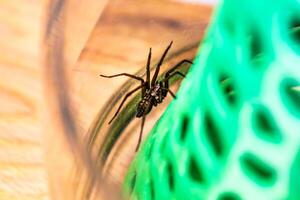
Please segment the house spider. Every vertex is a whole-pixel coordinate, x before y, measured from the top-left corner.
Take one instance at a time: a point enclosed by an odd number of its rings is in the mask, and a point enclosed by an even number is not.
[[[126,76],[140,81],[142,84],[135,88],[126,94],[114,115],[109,122],[109,125],[113,121],[121,109],[126,100],[134,93],[141,89],[141,95],[142,93],[141,99],[137,105],[136,112],[136,118],[142,118],[141,128],[139,136],[138,143],[136,147],[136,152],[138,150],[141,142],[142,136],[146,115],[150,112],[153,107],[161,103],[169,92],[173,98],[176,98],[175,94],[169,89],[169,79],[175,75],[179,75],[183,77],[186,76],[179,71],[175,70],[184,63],[188,63],[192,64],[192,62],[185,59],[178,63],[165,73],[163,80],[157,80],[158,75],[160,70],[160,66],[161,66],[167,53],[172,45],[173,41],[172,40],[165,50],[157,65],[155,72],[151,80],[150,79],[150,73],[151,51],[151,47],[149,51],[146,69],[146,80],[140,77],[126,73],[122,73],[109,76],[105,75],[100,75],[101,77],[110,78],[121,76]]]

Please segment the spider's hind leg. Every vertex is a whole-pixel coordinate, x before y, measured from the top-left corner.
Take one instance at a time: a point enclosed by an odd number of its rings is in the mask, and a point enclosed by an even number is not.
[[[134,93],[140,89],[142,89],[142,95],[144,94],[145,88],[145,84],[141,84],[141,85],[137,87],[131,91],[126,94],[118,108],[114,115],[109,122],[109,124],[113,121],[118,114],[122,107],[125,102],[128,98],[129,97]]]
[[[135,152],[137,152],[141,143],[142,139],[143,132],[145,121],[146,116],[143,116],[142,119],[140,132],[138,142],[136,147]]]

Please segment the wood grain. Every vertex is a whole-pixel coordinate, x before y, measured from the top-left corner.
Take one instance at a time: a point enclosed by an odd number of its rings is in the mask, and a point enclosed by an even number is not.
[[[180,3],[164,1],[155,1],[155,3],[147,1],[130,1],[114,0],[109,3],[98,21],[96,26],[71,74],[73,81],[73,99],[76,103],[77,119],[83,134],[87,132],[95,118],[101,114],[100,110],[105,104],[111,95],[118,90],[121,85],[127,80],[127,78],[105,79],[99,77],[99,74],[114,74],[124,72],[133,74],[145,66],[149,47],[152,47],[153,57],[154,64],[172,39],[174,43],[169,55],[174,57],[174,53],[178,52],[188,47],[199,44],[207,26],[212,8],[198,5],[189,5]],[[114,184],[120,185],[129,162],[132,158],[133,152],[130,151],[131,154],[123,153],[122,155],[118,152],[114,154],[114,161],[110,162],[108,175]],[[126,140],[131,140],[131,142],[120,142],[130,146],[132,151],[136,143],[137,134],[129,137],[122,137]],[[192,59],[195,54],[197,48],[191,48],[191,52],[182,55]],[[158,115],[152,119],[147,121],[147,126],[145,130],[149,130],[154,123]],[[185,57],[179,56],[164,64],[172,65]],[[104,133],[100,133],[100,140]],[[138,122],[133,124],[136,128]],[[157,109],[166,108],[162,106]],[[165,103],[169,102],[169,98]]]
[[[157,59],[171,40],[175,41],[171,52],[175,52],[183,48],[200,42],[210,17],[211,7],[196,5],[190,5],[165,1],[157,1],[153,4],[152,1],[145,1],[141,2],[132,0],[125,1],[121,0],[113,0],[105,9],[85,47],[71,73],[75,87],[74,92],[77,106],[79,114],[78,119],[83,130],[87,130],[91,122],[108,98],[127,78],[108,80],[99,77],[99,74],[111,74],[123,72],[134,73],[146,64],[146,60],[149,48],[152,47],[153,55],[153,62]]]
[[[48,199],[48,188],[46,180],[46,173],[42,148],[42,137],[39,116],[39,103],[42,98],[41,94],[42,88],[41,81],[42,81],[39,63],[39,52],[40,24],[42,24],[42,11],[43,1],[36,0],[32,0],[30,4],[20,1],[1,1],[0,12],[0,35],[1,33],[0,45],[1,50],[0,61],[0,128],[0,199],[8,200],[19,199]]]
[[[45,106],[44,101],[44,85],[43,68],[41,60],[42,44],[42,37],[45,25],[45,19],[47,4],[46,0],[33,0],[27,1],[13,0],[4,0],[0,2],[0,47],[1,51],[0,58],[0,167],[0,200],[27,199],[49,199],[48,178],[44,150],[44,139],[43,120],[46,113],[42,112]],[[68,23],[70,24],[67,36],[68,40],[67,54],[69,60],[75,62],[85,43],[100,14],[105,1],[101,1],[89,0],[84,2],[77,0],[69,0],[69,9],[73,11],[74,18]],[[82,9],[89,10],[88,15]]]
[[[70,152],[61,131],[49,128],[55,120],[49,115],[52,111],[47,103],[49,98],[49,88],[45,86],[45,79],[50,74],[44,74],[43,52],[45,45],[43,40],[47,25],[47,11],[50,0],[32,0],[28,1],[14,0],[3,0],[0,4],[0,47],[1,51],[0,60],[0,199],[6,200],[21,199],[72,199],[65,193],[64,188],[69,188],[69,194],[76,183],[69,182],[69,173],[67,173],[74,165]],[[65,57],[67,77],[70,82],[71,105],[75,112],[80,132],[84,135],[100,109],[104,105],[106,100],[126,79],[121,79],[109,82],[98,77],[99,73],[111,74],[123,71],[134,73],[144,64],[149,46],[153,47],[155,59],[160,55],[165,46],[170,40],[174,40],[174,51],[181,49],[185,45],[199,42],[207,25],[211,11],[209,7],[194,5],[189,5],[166,1],[152,1],[116,0],[110,1],[103,12],[106,1],[102,0],[69,0],[66,8],[65,45]]]

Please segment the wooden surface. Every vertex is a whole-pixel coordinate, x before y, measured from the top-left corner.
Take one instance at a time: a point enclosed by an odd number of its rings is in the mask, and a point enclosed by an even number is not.
[[[95,118],[111,95],[128,79],[126,78],[105,79],[98,76],[101,74],[114,74],[124,72],[133,74],[145,66],[149,47],[152,47],[152,60],[154,64],[172,39],[174,44],[167,57],[169,57],[188,47],[195,46],[201,41],[211,13],[211,8],[198,5],[189,5],[180,3],[164,1],[144,1],[142,2],[133,0],[129,1],[116,0],[109,3],[98,21],[96,26],[71,74],[73,80],[75,97],[78,120],[82,133],[86,133],[91,123]],[[133,153],[134,147],[136,145],[137,135],[122,139],[123,146],[130,145],[130,151],[120,154],[119,152],[114,154],[114,161],[110,162],[108,176],[112,179],[113,183],[120,184]],[[192,59],[196,51],[196,48],[192,49],[182,56],[165,63],[165,65],[173,65],[181,59],[186,58]],[[152,118],[148,118],[145,129],[145,133],[150,129],[154,122],[158,119],[159,115],[157,115]],[[131,125],[139,127],[139,121],[137,120]],[[165,103],[171,102],[169,96],[165,101]],[[162,104],[156,110],[165,108]]]
[[[47,173],[46,173],[42,148],[42,129],[39,117],[39,104],[42,98],[42,86],[41,69],[39,65],[39,43],[42,20],[43,1],[37,0],[33,0],[29,3],[18,1],[11,1],[7,0],[0,3],[0,47],[1,51],[0,58],[0,141],[0,199],[6,200],[23,199],[48,199],[48,189],[46,179]]]
[[[211,8],[194,5],[187,5],[164,1],[111,1],[105,9],[90,37],[89,36],[104,6],[104,1],[89,0],[87,1],[71,0],[68,8],[73,14],[68,16],[68,24],[66,28],[66,60],[69,67],[68,75],[71,85],[72,104],[76,111],[79,126],[82,133],[86,132],[97,113],[106,100],[126,79],[121,79],[109,81],[99,78],[98,74],[102,73],[111,74],[125,71],[132,74],[144,64],[148,49],[152,45],[155,59],[159,56],[166,45],[170,40],[174,40],[174,50],[179,49],[189,42],[196,42],[200,40],[210,15]],[[63,137],[57,133],[57,138],[45,141],[46,135],[45,124],[51,124],[51,121],[45,121],[48,111],[45,102],[47,98],[47,90],[44,86],[44,78],[42,61],[42,36],[44,32],[45,16],[47,5],[46,0],[16,1],[5,0],[0,2],[0,47],[1,51],[0,62],[0,199],[63,199],[63,195],[55,195],[57,189],[48,185],[49,176],[45,152],[51,151],[57,153],[57,159],[50,161],[59,163],[59,165],[50,165],[52,172],[56,170],[57,174],[62,175],[69,168],[61,169],[54,168],[63,166],[66,159],[62,157],[69,154],[63,151],[64,147],[55,146],[55,142],[59,141]],[[49,184],[55,185],[56,176]],[[53,144],[52,149],[44,143]],[[56,183],[67,184],[69,182],[60,181]],[[58,184],[56,187],[65,187]],[[81,52],[80,59],[76,61]],[[64,151],[68,151],[67,146]]]
[[[46,113],[42,112],[45,105],[44,77],[41,59],[42,38],[45,25],[45,19],[47,4],[46,0],[32,0],[28,1],[14,0],[2,0],[0,4],[0,47],[1,51],[0,58],[0,200],[50,199],[48,185],[48,175],[45,161],[44,146],[44,124],[43,120]],[[67,54],[70,62],[75,61],[100,14],[105,1],[88,0],[84,2],[77,0],[71,0],[68,9],[73,11],[74,15],[69,24]],[[87,14],[80,9],[89,10]]]
[[[141,67],[145,66],[149,48],[152,47],[152,60],[155,61],[159,58],[164,50],[172,39],[174,42],[171,52],[175,52],[185,47],[199,43],[203,35],[209,19],[211,11],[210,7],[195,5],[189,5],[165,1],[145,1],[141,2],[132,0],[114,0],[107,6],[98,22],[96,27],[81,54],[79,60],[73,68],[71,76],[75,85],[75,92],[80,114],[78,119],[82,128],[87,130],[91,122],[108,98],[121,84],[125,82],[126,78],[118,78],[111,80],[101,78],[98,74],[111,74],[125,72],[134,74]]]

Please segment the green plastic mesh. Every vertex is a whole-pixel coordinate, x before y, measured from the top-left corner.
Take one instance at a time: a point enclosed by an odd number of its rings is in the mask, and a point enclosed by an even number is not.
[[[231,200],[248,199],[252,200],[283,199],[300,200],[300,2],[295,0],[225,0],[219,6],[194,63],[177,94],[178,98],[172,102],[150,133],[130,167],[124,183],[124,193],[127,198],[136,199],[206,199]]]

